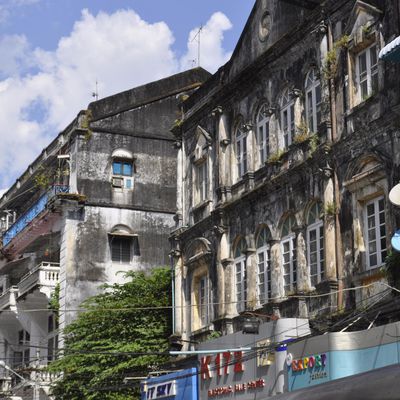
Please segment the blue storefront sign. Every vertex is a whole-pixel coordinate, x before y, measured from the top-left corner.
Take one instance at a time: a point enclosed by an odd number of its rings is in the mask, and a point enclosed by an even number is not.
[[[196,368],[193,368],[175,372],[157,377],[150,378],[141,383],[141,400],[156,400],[160,399],[189,400],[198,400],[198,373]]]
[[[384,367],[400,363],[400,344],[398,340],[400,329],[400,323],[394,323],[367,330],[356,332],[339,332],[326,334],[293,344],[289,344],[287,360],[288,376],[288,392],[317,385],[333,380],[352,376]]]

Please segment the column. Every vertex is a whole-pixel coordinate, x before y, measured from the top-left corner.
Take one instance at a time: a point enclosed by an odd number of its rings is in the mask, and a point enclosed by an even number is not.
[[[306,230],[305,226],[299,226],[293,229],[296,234],[296,249],[297,271],[297,291],[302,293],[307,292],[311,290],[311,286],[310,269],[307,261],[306,250]]]
[[[336,268],[336,241],[335,228],[336,206],[334,199],[334,185],[333,178],[331,177],[325,181],[324,194],[324,208],[325,212],[324,223],[324,234],[325,256],[325,278],[332,281],[337,279]]]
[[[271,267],[271,296],[273,302],[279,302],[285,297],[283,279],[282,262],[282,258],[280,241],[275,239],[269,241],[270,250],[270,254],[271,260],[270,259]]]

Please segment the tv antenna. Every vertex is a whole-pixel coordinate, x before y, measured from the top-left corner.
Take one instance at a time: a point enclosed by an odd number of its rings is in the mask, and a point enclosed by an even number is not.
[[[93,96],[96,100],[97,101],[99,96],[98,93],[98,82],[96,78],[96,82],[95,87],[96,87],[94,92],[92,92],[92,98]]]
[[[198,51],[197,64],[198,68],[200,65],[200,59],[201,41],[201,35],[203,28],[203,27],[201,24],[196,34],[193,38],[191,42],[192,42],[197,38]]]

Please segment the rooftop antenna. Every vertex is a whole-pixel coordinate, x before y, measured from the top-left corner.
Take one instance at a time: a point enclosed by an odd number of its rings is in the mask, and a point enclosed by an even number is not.
[[[98,95],[98,82],[96,78],[96,87],[95,92],[92,92],[92,98],[93,96],[96,100],[97,101],[99,96]]]
[[[201,35],[203,28],[203,27],[201,24],[195,36],[193,37],[192,42],[197,38],[198,50],[197,66],[199,67],[200,65],[200,58],[201,40]]]

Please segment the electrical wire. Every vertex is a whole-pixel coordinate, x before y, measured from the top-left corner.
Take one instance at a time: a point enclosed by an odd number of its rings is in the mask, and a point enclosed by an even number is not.
[[[104,308],[84,307],[67,309],[60,309],[58,313],[77,312],[96,312],[96,313],[104,311],[111,312],[138,311],[167,310],[198,307],[196,304],[189,304],[187,305],[182,305],[174,307],[170,305],[166,306],[152,306],[140,307],[136,306],[128,307],[112,308],[102,307]],[[293,295],[282,297],[269,298],[269,301],[278,301],[294,299],[308,299],[325,297],[344,292],[354,291],[368,288],[377,284],[381,284],[400,293],[400,290],[385,283],[380,281],[378,281],[365,285],[341,289],[324,293],[315,294]],[[12,313],[28,313],[43,312],[45,311],[50,312],[55,311],[48,308],[26,309],[17,309],[17,311],[9,309],[0,310],[0,314],[9,312]],[[228,302],[210,302],[206,304],[209,306],[227,305],[245,303],[245,301],[232,301]]]

